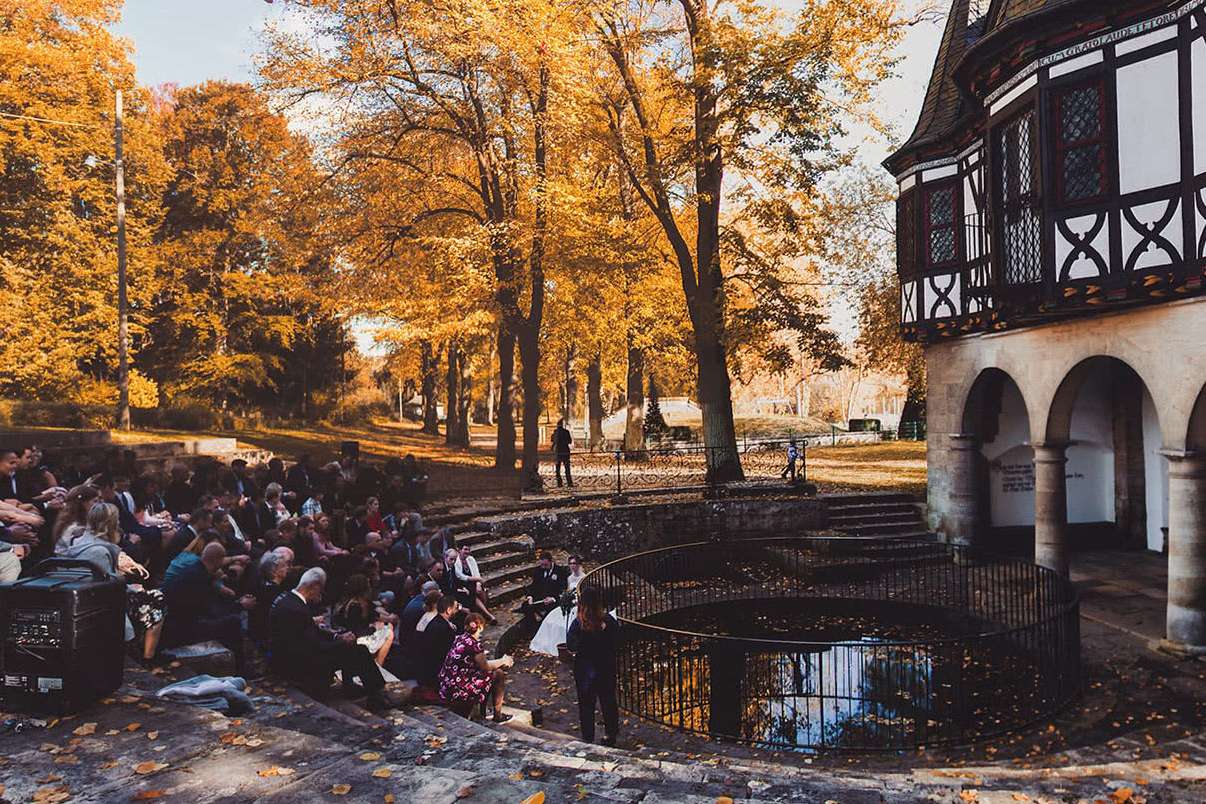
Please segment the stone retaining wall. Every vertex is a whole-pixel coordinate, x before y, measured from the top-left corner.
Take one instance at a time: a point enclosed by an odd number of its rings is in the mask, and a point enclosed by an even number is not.
[[[594,508],[570,507],[481,518],[475,521],[474,527],[500,536],[529,535],[539,548],[559,548],[578,554],[591,564],[642,551],[670,545],[705,540],[717,534],[783,535],[825,528],[827,523],[826,505],[821,499],[803,498],[654,501]]]

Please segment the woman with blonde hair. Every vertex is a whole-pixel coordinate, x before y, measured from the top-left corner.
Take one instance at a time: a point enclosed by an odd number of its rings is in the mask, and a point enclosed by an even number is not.
[[[99,496],[99,490],[87,484],[73,487],[68,493],[64,501],[64,506],[55,521],[52,531],[52,541],[56,554],[61,554],[69,547],[72,540],[84,532],[89,511],[93,503]]]
[[[121,537],[118,508],[112,504],[97,500],[88,510],[84,532],[64,539],[69,542],[62,556],[88,562],[105,574],[113,577],[146,579],[150,573],[124,553],[119,546]],[[127,583],[127,618],[132,627],[128,627],[127,640],[132,640],[138,631],[142,633],[142,660],[150,663],[157,651],[165,610],[162,591],[146,589],[139,583]]]

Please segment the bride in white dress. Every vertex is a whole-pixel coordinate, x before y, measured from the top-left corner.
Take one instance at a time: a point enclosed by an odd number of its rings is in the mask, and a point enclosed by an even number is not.
[[[568,626],[577,615],[577,606],[573,607],[567,615],[559,605],[548,613],[530,643],[530,649],[534,652],[556,657],[558,656],[558,645],[565,642]],[[571,556],[569,560],[570,573],[567,578],[567,594],[573,594],[586,574],[583,570],[578,556]]]

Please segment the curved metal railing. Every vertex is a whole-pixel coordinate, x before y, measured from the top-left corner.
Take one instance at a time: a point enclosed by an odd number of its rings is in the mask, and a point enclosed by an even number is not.
[[[926,745],[968,742],[1018,729],[1058,711],[1080,691],[1079,602],[1071,583],[1051,570],[1021,561],[983,555],[967,548],[932,542],[845,537],[794,537],[697,542],[637,554],[600,566],[582,584],[598,588],[621,621],[624,636],[618,658],[618,690],[621,707],[643,718],[689,732],[779,748],[910,749]]]

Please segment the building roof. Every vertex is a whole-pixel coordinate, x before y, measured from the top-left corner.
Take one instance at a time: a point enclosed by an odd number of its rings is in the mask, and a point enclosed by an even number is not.
[[[964,110],[964,99],[954,79],[954,70],[968,47],[968,13],[971,0],[954,0],[945,27],[918,121],[912,134],[900,148],[885,161],[885,166],[895,174],[909,156],[929,145],[940,141],[953,130]]]
[[[990,11],[991,16],[988,27],[990,31],[1000,28],[1014,21],[1034,13],[1049,11],[1062,6],[1071,6],[1083,2],[1083,0],[997,0]]]

